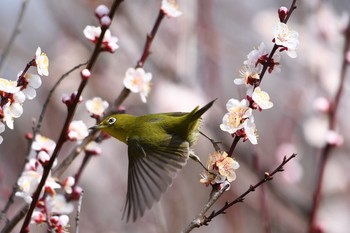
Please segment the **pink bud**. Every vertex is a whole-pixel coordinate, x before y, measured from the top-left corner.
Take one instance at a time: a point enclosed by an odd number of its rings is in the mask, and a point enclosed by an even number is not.
[[[329,111],[331,104],[329,100],[327,98],[323,97],[319,97],[315,99],[313,103],[313,108],[318,111],[325,113],[327,113]]]
[[[81,72],[81,76],[83,80],[88,80],[90,78],[91,74],[90,70],[86,69],[83,69]]]
[[[285,19],[289,11],[287,10],[289,9],[283,6],[278,9],[278,13],[280,21],[280,22],[284,22]]]
[[[104,16],[100,19],[100,23],[102,28],[108,28],[110,26],[111,22],[111,20],[109,16],[107,15],[105,16]]]
[[[107,6],[103,5],[99,5],[95,10],[95,13],[96,17],[101,18],[104,16],[108,15],[109,13],[109,8]]]

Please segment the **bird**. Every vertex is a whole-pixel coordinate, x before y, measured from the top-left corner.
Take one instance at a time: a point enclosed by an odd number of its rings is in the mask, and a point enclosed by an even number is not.
[[[131,218],[134,223],[138,218],[143,216],[146,210],[151,208],[154,203],[159,201],[162,194],[168,189],[177,173],[186,163],[192,152],[190,148],[198,139],[201,116],[212,106],[216,99],[201,108],[197,106],[190,112],[175,112],[151,114],[137,116],[126,114],[115,114],[107,117],[98,124],[89,128],[93,130],[100,130],[106,133],[124,143],[128,145],[128,175],[126,201],[124,206],[123,217],[128,222]]]

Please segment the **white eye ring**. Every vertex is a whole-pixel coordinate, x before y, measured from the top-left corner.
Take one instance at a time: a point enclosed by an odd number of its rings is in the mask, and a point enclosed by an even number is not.
[[[111,125],[115,123],[116,122],[116,118],[112,117],[110,117],[107,121],[108,124]]]

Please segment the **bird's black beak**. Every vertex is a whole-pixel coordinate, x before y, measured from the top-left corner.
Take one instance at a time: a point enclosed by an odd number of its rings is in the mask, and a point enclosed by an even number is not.
[[[96,125],[91,127],[90,126],[89,130],[97,130],[101,128],[101,126],[100,125]]]

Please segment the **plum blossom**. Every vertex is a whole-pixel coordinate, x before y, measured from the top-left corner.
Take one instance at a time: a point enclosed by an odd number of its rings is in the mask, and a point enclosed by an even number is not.
[[[45,137],[39,134],[37,134],[34,141],[33,141],[32,145],[32,149],[38,152],[44,150],[42,151],[46,151],[49,154],[51,154],[55,148],[56,144],[55,141],[52,140],[47,137]]]
[[[49,64],[49,60],[46,54],[47,53],[42,52],[40,47],[38,47],[36,51],[35,58],[35,62],[37,69],[39,75],[47,76],[49,75],[48,68]]]
[[[282,47],[283,47],[289,57],[290,56],[292,58],[296,58],[297,57],[296,50],[299,44],[299,40],[298,39],[299,35],[298,32],[289,29],[287,25],[284,23],[278,22],[273,28],[274,40],[276,44]]]
[[[118,42],[118,38],[113,36],[112,35],[109,29],[108,28],[105,32],[105,34],[102,43],[102,50],[107,51],[112,53],[116,51],[119,47],[117,43]],[[97,43],[98,40],[102,31],[101,27],[97,27],[88,25],[89,26],[86,26],[83,32],[86,38],[94,43]]]
[[[109,106],[108,102],[99,97],[95,97],[91,99],[86,101],[85,105],[88,112],[94,116],[98,117],[102,117],[105,111]]]
[[[234,80],[234,83],[237,85],[241,85],[245,84],[246,86],[253,85],[256,83],[258,83],[260,80],[260,75],[258,69],[254,67],[256,66],[252,66],[244,65],[239,71],[241,78],[238,78]]]
[[[150,73],[146,73],[143,68],[139,68],[135,69],[133,68],[129,68],[126,72],[125,77],[123,82],[125,87],[131,91],[135,93],[140,93],[140,96],[143,103],[147,102],[147,98],[149,93],[151,89],[151,84],[152,74]]]
[[[36,96],[36,89],[40,87],[42,83],[40,76],[38,75],[26,73],[23,77],[24,82],[25,81],[24,85],[22,85],[22,91],[25,95],[27,99],[34,99]],[[20,77],[22,73],[21,71],[18,75],[18,77]]]
[[[72,141],[79,141],[83,139],[87,136],[89,135],[88,129],[86,125],[83,121],[79,120],[81,121],[73,121],[70,123],[67,135],[68,139]]]
[[[226,181],[231,182],[235,180],[236,179],[236,175],[235,170],[239,168],[239,163],[231,157],[230,158],[226,152],[213,152],[209,157],[208,159],[207,166],[208,171],[205,172],[201,174],[203,178],[199,181],[207,185],[212,184],[210,185],[218,184],[222,183]]]
[[[17,81],[8,80],[6,79],[0,78],[0,92],[4,92],[13,94],[18,92],[20,91],[20,87],[17,86]]]
[[[253,92],[251,98],[252,96],[252,100],[258,105],[259,110],[264,110],[269,109],[273,107],[273,103],[271,101],[270,103],[270,98],[267,92],[262,91],[260,87],[256,87]]]
[[[220,126],[221,130],[225,131],[231,134],[233,134],[238,130],[244,128],[244,124],[245,120],[252,116],[252,109],[248,107],[248,102],[245,98],[241,101],[232,98],[227,102],[226,107],[228,111],[229,112],[225,114],[223,118],[223,122]]]

